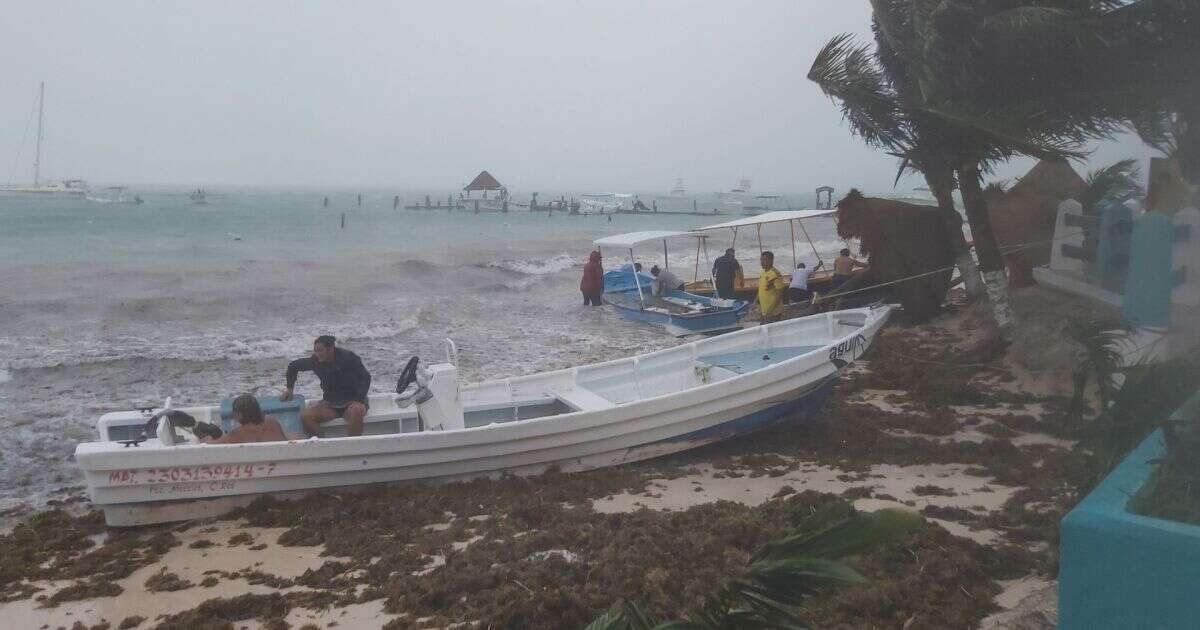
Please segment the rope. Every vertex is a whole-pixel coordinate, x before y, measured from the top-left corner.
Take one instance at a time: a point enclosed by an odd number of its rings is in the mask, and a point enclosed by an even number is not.
[[[838,292],[814,299],[811,304],[815,305],[830,299],[846,296],[908,281],[936,274],[955,269],[957,265],[953,265],[924,273],[910,276],[860,289],[843,292]],[[1018,244],[1001,248],[1002,255],[1039,245],[1073,237],[1080,234],[1084,234],[1089,230],[1081,230],[1065,235],[1048,239]]]

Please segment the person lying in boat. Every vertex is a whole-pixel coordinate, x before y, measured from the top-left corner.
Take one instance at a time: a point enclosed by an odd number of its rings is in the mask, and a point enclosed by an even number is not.
[[[238,396],[234,399],[232,405],[233,418],[239,425],[224,436],[213,438],[203,438],[201,442],[215,444],[227,444],[284,441],[288,439],[281,425],[272,417],[264,415],[255,397],[251,394],[246,393]]]
[[[651,275],[655,278],[652,282],[652,294],[656,296],[668,295],[672,291],[682,291],[684,287],[684,283],[677,278],[674,274],[667,269],[661,269],[656,265],[651,267]]]
[[[627,273],[640,272],[642,271],[642,267],[641,263],[633,262],[626,262],[618,268],[619,272]]]
[[[286,373],[286,387],[279,399],[286,401],[291,398],[298,373],[302,371],[312,371],[318,376],[323,396],[320,402],[301,411],[300,418],[308,434],[320,437],[320,424],[340,417],[346,420],[347,436],[361,436],[363,429],[363,422],[368,410],[368,393],[372,377],[358,356],[351,351],[335,347],[336,339],[330,335],[322,335],[315,340],[311,356],[289,362]]]

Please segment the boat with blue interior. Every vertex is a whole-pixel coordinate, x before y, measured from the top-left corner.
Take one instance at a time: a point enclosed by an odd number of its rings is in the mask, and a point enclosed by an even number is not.
[[[667,287],[660,291],[652,290],[657,281],[650,274],[635,271],[634,250],[638,245],[662,242],[663,269],[669,269],[668,240],[684,238],[697,240],[697,257],[693,277],[698,278],[701,253],[707,251],[703,244],[706,235],[688,231],[653,230],[614,235],[595,240],[594,244],[602,250],[606,248],[628,250],[629,260],[621,269],[604,273],[604,301],[628,319],[660,326],[675,336],[703,333],[717,333],[738,328],[740,319],[749,312],[750,302],[739,299],[727,299],[693,294],[676,287]],[[711,270],[711,264],[706,260],[705,268]]]

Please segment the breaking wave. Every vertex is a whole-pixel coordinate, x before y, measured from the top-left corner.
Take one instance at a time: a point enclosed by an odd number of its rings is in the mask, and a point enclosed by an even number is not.
[[[277,330],[251,335],[242,327],[236,332],[229,328],[217,329],[194,335],[172,335],[168,333],[134,334],[78,335],[68,341],[56,341],[45,338],[0,338],[0,349],[11,357],[7,369],[36,369],[130,360],[173,360],[201,362],[223,360],[252,360],[298,356],[307,350],[312,339],[321,334],[331,334],[345,342],[391,338],[418,328],[417,315],[383,321],[319,326],[307,325],[283,331]],[[0,371],[0,383],[10,377],[6,371]]]
[[[555,273],[576,267],[582,267],[583,261],[580,256],[563,253],[549,258],[537,258],[495,261],[487,263],[486,267],[530,275],[542,275]]]

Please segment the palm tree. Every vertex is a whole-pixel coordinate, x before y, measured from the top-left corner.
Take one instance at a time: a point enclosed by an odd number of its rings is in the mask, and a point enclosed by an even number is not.
[[[962,219],[955,207],[952,194],[955,187],[952,163],[943,149],[944,141],[935,122],[924,116],[903,98],[897,82],[880,63],[877,55],[871,53],[869,45],[856,43],[850,34],[842,34],[831,39],[816,56],[808,75],[827,95],[839,101],[842,113],[852,131],[869,145],[883,150],[901,159],[897,180],[909,169],[922,173],[942,212],[960,273],[972,298],[980,297],[984,291],[980,274],[962,232]]]
[[[1002,326],[1010,319],[1003,259],[991,229],[981,180],[995,165],[1020,154],[1045,159],[1079,158],[1078,146],[1090,139],[1109,137],[1121,127],[1101,106],[1085,102],[1069,90],[1047,85],[1046,78],[1055,74],[1059,49],[1073,47],[1056,38],[1031,38],[1030,33],[1057,23],[1058,28],[1100,15],[1120,0],[978,0],[974,2],[918,2],[914,0],[872,0],[875,52],[853,44],[849,36],[834,38],[818,56],[809,75],[829,95],[839,100],[853,131],[875,146],[884,148],[902,159],[902,169],[910,166],[935,177],[945,196],[946,181],[959,187],[996,320]],[[890,98],[896,104],[892,111],[883,110],[878,102]],[[1083,54],[1076,52],[1067,55],[1071,60]],[[1169,3],[1181,0],[1143,0]]]
[[[863,552],[876,545],[899,538],[924,526],[923,518],[914,513],[896,509],[885,509],[870,513],[853,515],[818,531],[805,531],[804,524],[798,533],[765,545],[753,555],[742,576],[730,579],[700,605],[697,612],[689,619],[655,623],[634,603],[622,599],[587,626],[586,630],[722,630],[777,629],[802,630],[808,626],[796,610],[820,589],[832,586],[867,582],[864,577],[837,559]],[[809,519],[820,523],[826,515],[819,512]]]
[[[1041,0],[1037,2],[992,1],[946,4],[940,18],[929,30],[934,41],[960,42],[949,57],[961,66],[955,76],[956,92],[950,105],[968,125],[987,125],[999,111],[1045,117],[1052,125],[1102,137],[1126,125],[1137,130],[1144,140],[1179,159],[1186,178],[1200,183],[1200,4],[1194,0]]]

